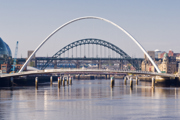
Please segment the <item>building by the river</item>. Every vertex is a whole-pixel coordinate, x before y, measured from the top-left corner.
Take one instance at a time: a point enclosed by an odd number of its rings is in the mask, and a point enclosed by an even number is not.
[[[178,71],[178,60],[175,58],[179,57],[180,54],[179,53],[175,53],[171,50],[170,49],[169,53],[161,52],[159,52],[159,58],[163,58],[157,61],[155,59],[157,55],[156,56],[156,51],[148,51],[148,53],[155,62],[158,67],[160,70],[161,71],[164,73],[177,73]],[[151,62],[150,62],[146,56],[145,55],[145,59],[142,63],[141,66],[141,70],[144,71],[156,72],[154,67]]]
[[[11,51],[7,43],[5,43],[0,37],[0,70],[1,68],[0,72],[2,73],[6,73],[10,72],[11,68],[12,56]]]

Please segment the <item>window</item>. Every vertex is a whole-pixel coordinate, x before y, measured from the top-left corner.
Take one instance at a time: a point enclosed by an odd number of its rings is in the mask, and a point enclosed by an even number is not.
[[[6,68],[6,66],[2,66],[2,68]]]

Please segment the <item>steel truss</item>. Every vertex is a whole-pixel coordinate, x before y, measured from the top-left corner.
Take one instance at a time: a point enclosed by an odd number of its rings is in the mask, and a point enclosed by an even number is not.
[[[56,58],[60,58],[62,54],[71,49],[75,47],[88,44],[89,46],[89,44],[93,44],[103,46],[108,48],[120,55],[121,57],[127,59],[127,61],[133,65],[137,70],[139,70],[139,66],[136,61],[131,60],[131,57],[121,49],[115,45],[111,43],[104,40],[97,39],[93,38],[86,38],[88,39],[84,39],[78,40],[69,44],[61,49],[50,58],[52,59],[47,60],[47,61],[43,67],[41,68],[42,70],[46,68],[51,62],[52,64],[53,59]]]

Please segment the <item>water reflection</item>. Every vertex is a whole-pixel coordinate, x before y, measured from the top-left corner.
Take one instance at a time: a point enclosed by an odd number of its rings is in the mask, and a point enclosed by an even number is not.
[[[19,120],[24,119],[28,120],[37,119],[85,119],[89,120],[94,119],[120,119],[159,118],[164,118],[168,117],[173,118],[179,117],[179,110],[180,106],[178,103],[178,99],[180,95],[179,88],[172,87],[170,88],[162,87],[158,87],[152,88],[150,82],[140,82],[132,88],[129,85],[129,81],[127,81],[127,85],[124,85],[124,80],[115,80],[115,87],[110,87],[110,80],[74,80],[72,85],[67,86],[58,88],[56,83],[52,86],[39,86],[38,90],[33,87],[27,87],[27,89],[17,89],[13,91],[9,90],[0,90],[0,119],[10,119],[12,120],[19,119]]]

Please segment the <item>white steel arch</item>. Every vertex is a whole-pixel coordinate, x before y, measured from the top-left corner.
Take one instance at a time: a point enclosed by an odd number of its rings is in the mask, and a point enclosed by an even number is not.
[[[157,71],[158,73],[162,73],[161,72],[155,63],[146,51],[139,42],[126,31],[122,28],[116,24],[104,18],[93,16],[86,16],[84,17],[80,17],[67,22],[68,23],[66,23],[59,27],[48,36],[46,36],[48,37],[44,39],[34,51],[26,61],[20,70],[19,73],[22,72],[27,64],[31,59],[34,54],[40,49],[43,44],[57,32],[61,29],[69,24],[80,20],[87,19],[97,19],[105,21],[117,27],[118,28],[131,38],[139,47],[141,49],[151,62]]]

